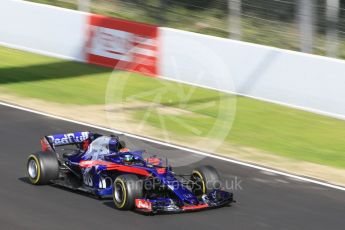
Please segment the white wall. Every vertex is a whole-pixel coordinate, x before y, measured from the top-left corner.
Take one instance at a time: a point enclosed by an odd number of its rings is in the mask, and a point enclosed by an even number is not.
[[[0,0],[0,44],[48,55],[70,59],[84,61],[83,52],[83,47],[85,42],[86,24],[88,15],[84,13],[50,6],[15,0]]]
[[[306,54],[263,46],[204,35],[166,28],[161,28],[160,32],[162,45],[160,69],[161,75],[170,79],[206,86],[253,97],[289,105],[307,110],[341,118],[345,118],[345,61]],[[201,77],[197,77],[199,72],[207,66],[215,66],[215,61],[210,60],[210,56],[222,61],[222,73],[227,70],[228,74],[221,77],[214,77],[209,73]],[[201,57],[206,58],[205,62],[200,62]]]

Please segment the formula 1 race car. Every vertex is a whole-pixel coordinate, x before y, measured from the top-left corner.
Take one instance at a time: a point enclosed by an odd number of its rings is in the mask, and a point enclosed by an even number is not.
[[[155,156],[144,157],[146,151],[131,151],[126,148],[126,143],[117,136],[113,135],[109,136],[88,132],[78,132],[74,133],[52,135],[41,138],[42,151],[29,155],[27,163],[27,171],[30,182],[36,185],[55,184],[75,190],[87,192],[101,198],[112,198],[116,209],[125,210],[135,210],[152,214],[166,212],[183,212],[224,206],[233,203],[233,193],[221,190],[221,182],[216,169],[211,166],[202,166],[193,170],[190,175],[176,175],[166,161]],[[63,149],[71,146],[75,148]]]

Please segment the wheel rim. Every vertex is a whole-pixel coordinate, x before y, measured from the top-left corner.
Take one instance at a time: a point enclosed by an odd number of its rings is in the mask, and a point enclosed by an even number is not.
[[[35,160],[31,159],[29,162],[28,167],[28,173],[31,178],[36,178],[37,176],[38,168],[37,164]]]
[[[198,195],[202,195],[203,193],[203,181],[198,174],[194,173],[192,175],[192,181],[194,181],[194,185],[192,191],[193,189],[194,194],[198,196]]]
[[[114,197],[116,202],[120,204],[123,202],[124,197],[122,184],[120,183],[115,183]]]

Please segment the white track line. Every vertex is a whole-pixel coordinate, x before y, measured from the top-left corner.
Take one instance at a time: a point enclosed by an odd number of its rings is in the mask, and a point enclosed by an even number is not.
[[[125,135],[133,138],[142,140],[157,144],[163,145],[169,147],[175,148],[181,150],[201,155],[220,160],[229,162],[248,167],[285,176],[303,181],[312,183],[343,191],[345,191],[345,187],[340,186],[331,184],[313,179],[303,177],[279,171],[248,163],[243,162],[236,160],[227,158],[196,150],[159,141],[123,132],[116,130],[103,127],[87,123],[65,118],[38,111],[0,101],[0,105],[6,106],[20,110],[37,114],[52,118],[85,126],[101,130]]]

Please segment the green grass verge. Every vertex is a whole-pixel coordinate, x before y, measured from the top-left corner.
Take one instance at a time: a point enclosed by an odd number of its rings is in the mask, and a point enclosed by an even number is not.
[[[254,148],[294,159],[307,161],[340,168],[345,168],[345,121],[326,117],[282,106],[243,97],[237,97],[237,106],[235,119],[230,133],[225,137],[225,141],[232,144]],[[42,99],[55,102],[86,105],[91,104],[104,104],[108,81],[112,71],[107,68],[56,59],[6,48],[0,46],[0,87],[5,90],[22,96]],[[216,121],[222,120],[215,125],[220,133],[227,128],[226,116],[232,116],[232,110],[223,108],[223,117],[219,117],[219,107],[224,103],[231,102],[234,98],[233,96],[201,88],[193,88],[191,98],[185,97],[183,92],[191,91],[191,86],[161,80],[142,76],[138,74],[129,74],[120,71],[115,73],[116,78],[125,82],[122,94],[123,98],[127,98],[141,94],[136,100],[147,101],[154,101],[157,95],[144,93],[163,87],[168,88],[160,101],[165,107],[178,108],[188,111],[193,111],[192,115],[186,114],[182,115],[164,114],[154,111],[146,118],[148,123],[156,127],[160,127],[160,119],[163,118],[167,121],[177,118],[194,127],[199,127],[199,136],[205,136]],[[170,133],[187,137],[195,136],[193,130],[183,128],[182,126],[167,122],[166,127]],[[134,116],[139,120],[146,116],[145,110],[138,108]],[[207,105],[210,101],[214,104]]]

